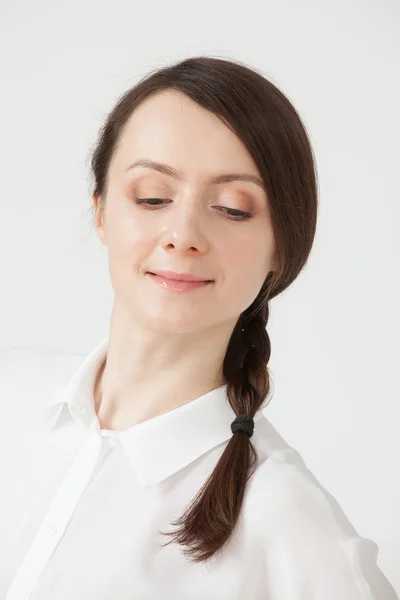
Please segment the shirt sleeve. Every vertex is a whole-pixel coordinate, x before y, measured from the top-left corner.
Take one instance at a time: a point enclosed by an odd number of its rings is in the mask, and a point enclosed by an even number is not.
[[[266,543],[267,561],[266,575],[268,580],[266,599],[271,600],[400,600],[395,591],[377,564],[378,548],[373,541],[359,536],[345,516],[338,503],[322,487],[315,483],[304,473],[292,465],[282,469],[288,473],[284,484],[278,484],[274,492],[271,507],[273,518],[269,518],[267,536],[271,540]]]

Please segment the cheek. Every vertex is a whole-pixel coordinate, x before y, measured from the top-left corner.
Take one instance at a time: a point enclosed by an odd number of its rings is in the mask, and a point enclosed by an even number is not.
[[[124,296],[127,290],[133,291],[135,278],[139,276],[149,262],[149,257],[152,253],[152,245],[150,237],[137,227],[128,226],[125,224],[114,230],[114,232],[108,244],[108,253],[109,273],[113,286],[115,292]]]
[[[108,222],[108,227],[107,238],[110,255],[118,257],[125,263],[125,256],[131,264],[134,263],[144,255],[151,245],[153,241],[153,237],[152,228],[147,228],[143,227],[138,219],[133,217],[128,211],[120,214],[116,213],[112,215]]]
[[[245,282],[257,281],[266,277],[267,272],[265,268],[268,256],[268,249],[266,245],[265,239],[259,240],[255,236],[240,240],[230,245],[229,249],[224,249],[224,264],[231,274],[235,275],[236,279]]]
[[[254,237],[252,239],[247,238],[230,246],[229,249],[225,248],[222,268],[224,274],[226,286],[224,286],[226,290],[231,302],[235,302],[234,297],[241,306],[239,307],[240,312],[244,310],[252,303],[257,296],[266,277],[268,272],[269,249],[266,244],[265,237],[262,241]]]

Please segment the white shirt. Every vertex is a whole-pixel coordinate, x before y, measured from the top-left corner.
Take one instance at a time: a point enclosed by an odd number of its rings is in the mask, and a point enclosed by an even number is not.
[[[171,539],[161,536],[158,531],[171,531],[170,521],[180,516],[213,469],[232,434],[230,426],[235,417],[227,398],[225,385],[185,405],[120,432],[101,430],[94,408],[93,387],[97,371],[106,352],[108,340],[104,339],[87,357],[37,348],[11,348],[0,353],[0,403],[2,422],[0,441],[0,598],[7,600],[354,600],[399,600],[377,565],[377,547],[372,541],[359,537],[338,507],[307,469],[299,454],[284,442],[261,411],[257,412],[252,442],[259,456],[259,465],[247,485],[239,521],[224,551],[207,563],[189,563],[175,542],[161,549],[157,546]]]

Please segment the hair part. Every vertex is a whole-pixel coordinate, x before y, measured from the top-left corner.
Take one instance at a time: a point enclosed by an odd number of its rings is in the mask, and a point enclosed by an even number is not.
[[[306,264],[312,247],[316,229],[318,202],[317,175],[313,151],[305,126],[290,100],[260,72],[238,61],[198,55],[151,72],[121,96],[101,127],[91,160],[91,171],[94,178],[93,195],[99,197],[102,211],[107,194],[109,167],[128,120],[137,106],[153,94],[168,89],[180,91],[223,121],[242,141],[256,164],[266,188],[276,248],[276,270],[269,272],[255,300],[239,317],[230,339],[223,365],[223,374],[227,383],[227,393],[230,404],[237,416],[254,416],[266,403],[270,389],[269,361],[271,353],[270,339],[266,328],[269,316],[269,300],[281,293],[294,281]],[[180,518],[172,523],[178,529],[173,532],[159,532],[172,538],[165,545],[175,542],[182,546],[184,554],[193,562],[207,561],[226,545],[239,518],[247,483],[258,464],[257,454],[248,435],[241,430],[232,435],[211,474]]]

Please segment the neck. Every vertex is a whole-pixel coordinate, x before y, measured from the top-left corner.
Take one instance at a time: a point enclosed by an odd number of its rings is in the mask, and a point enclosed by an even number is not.
[[[107,354],[97,373],[94,389],[94,399],[96,412],[102,429],[122,430],[175,409],[213,390],[225,383],[222,368],[223,362],[233,326],[221,328],[212,335],[210,331],[179,335],[144,333],[138,328],[133,329],[120,328],[116,325],[110,329]]]

